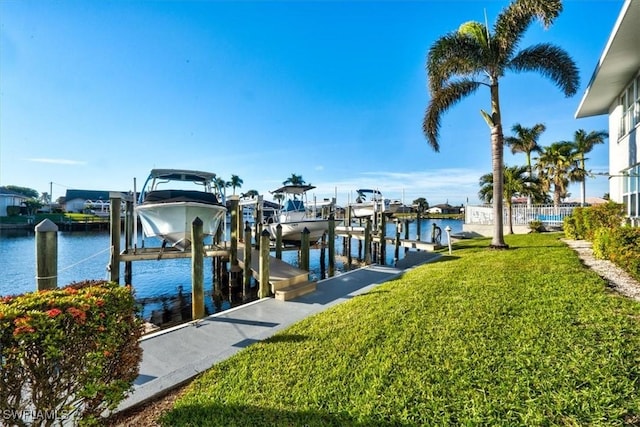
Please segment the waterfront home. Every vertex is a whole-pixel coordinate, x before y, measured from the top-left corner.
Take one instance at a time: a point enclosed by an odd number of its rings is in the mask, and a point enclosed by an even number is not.
[[[72,213],[81,213],[85,212],[85,208],[93,209],[96,206],[104,206],[108,204],[110,200],[110,191],[88,190],[67,189],[64,201],[64,211]],[[127,193],[125,192],[121,192],[123,199],[124,199]]]
[[[640,0],[625,0],[619,15],[586,90],[575,114],[576,118],[588,117],[609,114],[609,193],[611,200],[624,204],[627,214],[636,224],[640,223],[640,155],[638,151],[638,131],[640,121]]]
[[[25,201],[30,198],[26,196],[7,189],[6,187],[0,187],[0,216],[9,216],[10,210],[17,210],[19,214],[20,208]]]
[[[461,212],[461,207],[456,207],[452,206],[447,203],[443,204],[434,205],[426,211],[430,214],[460,214]]]

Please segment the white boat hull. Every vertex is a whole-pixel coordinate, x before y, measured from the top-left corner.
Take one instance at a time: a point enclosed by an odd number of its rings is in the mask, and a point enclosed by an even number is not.
[[[324,233],[328,231],[329,220],[321,219],[316,220],[310,219],[297,221],[268,224],[272,240],[276,240],[277,226],[281,224],[282,236],[282,241],[296,244],[300,242],[302,238],[302,234],[305,228],[309,230],[309,240],[311,244],[313,244],[319,241]]]
[[[198,202],[182,201],[176,202],[143,204],[135,207],[141,222],[145,236],[161,238],[174,246],[184,250],[191,245],[191,232],[192,224],[196,217],[201,219],[203,223],[203,235],[215,235],[221,222],[226,214],[226,207]]]

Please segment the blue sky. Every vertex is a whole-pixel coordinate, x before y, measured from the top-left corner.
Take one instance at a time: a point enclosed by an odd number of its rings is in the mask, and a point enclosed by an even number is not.
[[[62,197],[67,189],[132,191],[135,177],[139,190],[151,167],[210,170],[228,181],[233,173],[245,181],[239,192],[255,189],[266,195],[294,173],[317,187],[309,195],[319,199],[336,195],[344,205],[357,188],[378,188],[388,198],[410,201],[424,196],[430,204],[477,202],[479,176],[491,171],[489,131],[478,110],[490,109],[488,90],[481,90],[443,115],[439,154],[431,149],[421,131],[422,119],[428,101],[425,55],[436,39],[470,20],[493,22],[508,1],[215,1],[42,1],[0,0],[0,185],[20,185]],[[573,138],[576,129],[607,130],[607,116],[575,120],[574,114],[622,6],[622,0],[568,0],[555,24],[546,31],[538,22],[531,26],[520,47],[542,42],[553,42],[568,51],[580,69],[581,83],[578,95],[568,99],[548,80],[534,73],[508,74],[501,82],[501,103],[505,136],[516,121],[527,127],[539,122],[548,126],[540,145]],[[603,144],[590,153],[587,167],[598,172],[608,171],[608,148]],[[586,196],[601,196],[609,190],[606,177],[589,179]],[[524,154],[514,156],[506,149],[505,164],[525,164]],[[579,198],[579,187],[571,186],[572,195]]]

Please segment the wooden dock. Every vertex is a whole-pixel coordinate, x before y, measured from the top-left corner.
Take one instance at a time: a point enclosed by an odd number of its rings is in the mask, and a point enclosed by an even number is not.
[[[315,291],[317,284],[315,281],[309,281],[309,272],[295,267],[273,256],[269,256],[269,283],[272,291],[276,299],[285,301]],[[251,254],[251,263],[250,267],[254,278],[259,281],[259,261],[260,255],[259,250],[252,249]],[[240,268],[245,268],[244,257],[244,244],[239,242],[237,255]]]
[[[440,244],[418,240],[403,239],[399,239],[399,246],[405,248],[421,250],[432,252],[444,247]],[[359,240],[364,240],[364,235],[365,227],[357,226],[340,226],[336,228],[336,235],[342,237],[350,237]],[[390,245],[395,245],[396,241],[395,237],[385,236],[385,242]],[[371,238],[373,242],[380,243],[380,236],[376,234],[372,233]]]

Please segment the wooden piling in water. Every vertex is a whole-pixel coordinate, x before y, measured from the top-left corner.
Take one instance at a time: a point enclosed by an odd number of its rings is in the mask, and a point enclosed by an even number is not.
[[[383,211],[380,214],[380,229],[379,252],[379,264],[384,265],[386,264],[386,216]]]
[[[251,258],[252,248],[251,244],[252,236],[251,237],[252,232],[251,228],[248,222],[245,224],[244,237],[245,242],[244,249],[244,272],[242,294],[242,298],[243,302],[247,302],[249,299],[249,290],[252,277],[251,264]],[[256,243],[258,243],[259,239],[256,239]]]
[[[229,197],[230,205],[230,217],[231,222],[230,227],[231,231],[230,242],[230,261],[231,267],[238,264],[237,252],[238,248],[238,240],[240,231],[238,226],[239,196],[235,195]]]
[[[125,248],[127,253],[131,250],[133,245],[134,223],[134,212],[133,201],[132,197],[128,197],[125,204]],[[125,261],[125,269],[124,276],[125,284],[132,284],[132,261]]]
[[[328,253],[329,261],[328,259],[329,267],[328,276],[332,278],[335,274],[335,218],[333,212],[329,217],[328,240]]]
[[[402,223],[399,219],[395,219],[395,235],[394,262],[394,266],[398,262],[399,258],[400,236],[401,232],[401,227]]]
[[[191,228],[191,265],[192,287],[192,319],[195,320],[203,318],[205,314],[204,305],[204,271],[203,267],[204,259],[204,245],[203,222],[198,216],[193,221]]]
[[[364,257],[364,261],[366,265],[370,265],[372,261],[371,256],[371,218],[367,218],[364,233],[364,250],[365,252]],[[361,242],[359,239],[359,245]]]
[[[303,231],[301,237],[300,260],[300,269],[308,271],[309,269],[309,262],[310,240],[310,231],[305,227]]]
[[[36,282],[37,290],[53,289],[57,288],[57,260],[58,256],[57,241],[58,226],[49,219],[45,219],[35,227],[36,243]]]
[[[270,287],[269,280],[270,276],[269,265],[269,245],[270,235],[267,229],[264,229],[260,236],[261,242],[260,241],[259,274],[259,298],[264,298],[269,296],[270,292]]]
[[[121,195],[113,191],[110,195],[110,231],[111,240],[110,245],[111,249],[110,272],[110,280],[115,283],[119,283],[120,269],[120,258],[121,224],[120,212],[121,214]]]
[[[283,239],[282,238],[282,227],[279,223],[276,227],[276,233],[275,250],[275,254],[276,258],[281,260],[282,258]]]

